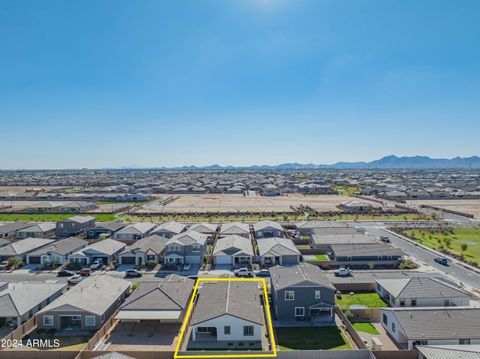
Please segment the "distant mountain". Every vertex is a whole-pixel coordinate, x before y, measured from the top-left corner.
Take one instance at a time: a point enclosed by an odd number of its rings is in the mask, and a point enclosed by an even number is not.
[[[480,169],[480,156],[464,157],[457,157],[450,159],[435,159],[425,156],[398,157],[394,155],[390,155],[370,162],[339,162],[332,164],[315,164],[287,163],[276,165],[229,166],[221,166],[217,164],[208,166],[187,166],[172,168],[178,170],[292,170],[315,169],[450,169],[466,169],[470,168],[475,169]]]

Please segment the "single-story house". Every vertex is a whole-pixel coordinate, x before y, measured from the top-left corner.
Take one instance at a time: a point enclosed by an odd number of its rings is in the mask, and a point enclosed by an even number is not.
[[[130,287],[131,283],[123,279],[117,278],[107,275],[97,275],[86,278],[40,311],[37,315],[37,327],[41,329],[52,329],[61,330],[65,333],[70,333],[76,336],[76,332],[89,330],[94,331],[98,330],[119,306],[124,299]]]
[[[124,322],[133,322],[140,323],[145,322],[149,323],[153,322],[162,323],[181,323],[184,317],[186,309],[192,293],[195,281],[187,277],[172,274],[159,281],[150,282],[142,281],[137,289],[129,296],[121,307],[115,318]]]
[[[356,200],[352,200],[350,201],[344,202],[339,205],[338,208],[348,213],[366,213],[372,211],[372,210],[380,208],[380,204],[375,204],[372,202],[360,201]]]
[[[87,232],[87,238],[92,239],[96,239],[100,237],[100,235],[104,235],[107,237],[111,237],[112,235],[126,226],[125,224],[120,222],[113,221],[111,222],[101,222],[91,229],[90,228]]]
[[[5,223],[1,226],[0,227],[0,238],[7,239],[14,239],[18,231],[27,228],[31,226],[31,223],[27,222],[16,222],[12,223]]]
[[[88,246],[88,242],[80,238],[76,237],[70,237],[65,239],[52,242],[52,243],[28,254],[26,260],[27,264],[39,264],[43,265],[47,262],[54,264],[63,264],[69,260],[69,256],[74,253]]]
[[[1,247],[0,248],[0,261],[6,260],[9,258],[14,257],[21,258],[25,262],[28,254],[55,241],[51,239],[37,238],[25,238],[27,239],[18,240],[10,243]]]
[[[0,288],[0,328],[10,323],[17,327],[28,320],[39,311],[61,295],[66,287],[66,283],[10,283]]]
[[[292,240],[285,238],[278,238],[263,238],[257,240],[257,244],[259,257],[257,260],[262,266],[285,265],[296,265],[300,263],[301,259],[301,253],[295,245]]]
[[[459,345],[417,345],[416,348],[418,352],[418,359],[480,359],[480,345],[463,345],[457,344]]]
[[[217,226],[216,224],[208,223],[197,223],[189,227],[189,230],[193,230],[203,234],[207,234],[211,239],[217,230]]]
[[[166,245],[164,253],[164,262],[171,265],[180,264],[200,264],[202,263],[205,251],[205,247],[208,235],[190,230],[189,231],[183,232],[170,238]]]
[[[177,222],[168,222],[160,225],[156,228],[155,229],[152,233],[153,234],[159,235],[166,238],[170,238],[183,232],[188,228],[185,224]]]
[[[87,231],[95,226],[95,217],[91,216],[75,216],[70,218],[59,221],[56,224],[56,237],[66,237],[74,235],[79,235]]]
[[[296,224],[296,228],[302,236],[303,235],[309,235],[314,232],[313,231],[317,229],[334,228],[342,228],[351,227],[351,226],[347,224],[334,221],[304,221]]]
[[[291,267],[275,266],[270,268],[271,284],[272,308],[278,322],[296,322],[301,321],[325,324],[330,322],[333,326],[334,321],[335,297],[335,289],[329,282],[320,268],[316,266],[306,263]]]
[[[452,284],[443,281],[439,278],[429,277],[416,277],[397,279],[376,279],[376,291],[381,296],[393,307],[402,307],[407,306],[417,307],[464,306],[468,306],[470,302],[470,296],[465,292]]]
[[[237,222],[233,222],[231,223],[225,223],[221,225],[220,234],[220,236],[235,235],[244,236],[242,237],[249,238],[250,230],[249,224]]]
[[[342,266],[366,268],[375,267],[394,267],[398,265],[403,261],[404,253],[402,250],[383,243],[366,243],[362,244],[334,244],[329,246],[328,254],[331,265]]]
[[[23,239],[31,237],[36,238],[50,238],[55,236],[56,222],[41,222],[43,223],[38,223],[22,229],[18,231],[15,236],[18,239]]]
[[[118,255],[123,251],[127,244],[111,239],[105,239],[94,243],[74,253],[69,256],[69,261],[74,263],[78,263],[82,265],[88,265],[97,259],[101,259],[105,265],[118,258]]]
[[[313,248],[322,250],[326,252],[331,245],[338,244],[346,244],[350,245],[355,244],[375,244],[379,242],[374,235],[366,234],[355,233],[351,234],[332,234],[326,235],[324,234],[320,235],[315,233],[311,235],[310,246]]]
[[[254,257],[254,252],[251,240],[247,238],[237,235],[228,235],[230,236],[221,237],[216,240],[215,247],[212,254],[214,264],[219,265],[251,265]]]
[[[480,318],[480,308],[444,307],[438,307],[436,308],[392,308],[380,310],[381,323],[387,332],[396,342],[400,346],[407,349],[412,349],[418,345],[453,345],[480,344],[480,332],[479,328]]]
[[[156,263],[162,262],[163,256],[163,252],[167,243],[169,239],[161,236],[155,235],[151,235],[141,239],[128,246],[119,256],[119,260],[120,264],[140,265],[145,264],[150,261],[154,261]]]
[[[253,226],[254,233],[256,238],[279,237],[283,237],[283,228],[279,223],[271,221],[266,220],[266,221],[257,222]]]
[[[157,225],[153,223],[149,222],[139,222],[141,223],[130,224],[119,230],[114,233],[113,238],[117,240],[126,241],[135,241],[145,237],[149,235]]]
[[[257,282],[239,282],[229,281],[227,282],[205,282],[199,291],[198,298],[192,312],[190,323],[191,331],[191,336],[188,349],[196,349],[196,343],[200,343],[202,348],[223,349],[230,348],[261,349],[264,326],[264,314],[263,307],[260,297],[260,291]]]

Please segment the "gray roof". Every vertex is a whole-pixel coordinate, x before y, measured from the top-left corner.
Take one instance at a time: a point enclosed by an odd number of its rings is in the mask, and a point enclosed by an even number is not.
[[[193,289],[195,281],[187,277],[171,274],[162,280],[153,282],[141,282],[138,288],[132,293],[121,307],[121,310],[181,310],[185,309]]]
[[[480,318],[480,308],[466,308],[438,307],[440,308],[419,309],[407,308],[397,309],[381,309],[384,311],[391,311],[396,317],[401,327],[409,340],[446,339],[480,339],[480,332],[479,328]]]
[[[192,325],[198,324],[218,317],[227,314],[248,321],[262,325],[263,312],[259,294],[258,282],[221,281],[223,282],[206,282],[200,290],[198,299],[193,311],[190,323]]]
[[[336,256],[401,256],[405,254],[401,249],[395,248],[389,245],[381,243],[377,243],[373,244],[334,244],[329,247],[334,251]]]
[[[226,223],[221,225],[221,228],[220,233],[223,234],[242,234],[249,233],[249,225],[245,223],[237,222],[233,222],[231,223]]]
[[[185,245],[189,245],[196,244],[204,245],[207,239],[208,235],[203,234],[192,230],[188,230],[188,231],[178,234],[169,239],[170,240],[166,243],[169,244],[174,243],[178,243],[185,246]]]
[[[327,235],[321,234],[323,235],[313,234],[312,236],[312,240],[316,245],[341,244],[353,244],[358,243],[356,244],[371,243],[379,243],[374,235],[366,234],[355,233],[353,234],[339,234]]]
[[[87,246],[88,242],[80,238],[76,237],[71,237],[56,241],[29,254],[29,256],[38,256],[49,253],[53,253],[61,255],[65,255],[72,252]]]
[[[92,220],[95,220],[95,217],[91,216],[74,216],[64,220],[67,221],[71,221],[79,223],[85,223]]]
[[[93,251],[108,255],[112,255],[127,246],[123,243],[112,239],[104,239],[88,246],[72,254],[72,256],[83,256],[85,251]]]
[[[300,252],[293,242],[292,240],[286,238],[273,237],[269,238],[265,238],[257,239],[257,245],[260,256],[275,256],[296,255],[300,255]]]
[[[40,311],[42,313],[53,311],[61,311],[67,308],[74,308],[98,315],[104,314],[130,286],[130,282],[123,279],[113,277],[109,275],[97,275],[88,277],[79,283]]]
[[[158,235],[152,235],[143,238],[137,241],[133,244],[127,247],[121,254],[140,252],[147,253],[154,253],[158,255],[162,253],[169,239]]]
[[[56,226],[56,222],[41,222],[43,223],[38,223],[22,229],[17,232],[44,232],[54,230]]]
[[[313,234],[317,236],[322,235],[341,235],[354,234],[358,234],[363,232],[363,230],[358,228],[352,227],[341,226],[339,227],[315,227],[312,232]]]
[[[0,256],[18,256],[23,255],[54,242],[55,241],[51,239],[37,238],[25,238],[27,239],[18,240],[4,246],[0,247]]]
[[[223,237],[217,239],[213,253],[213,255],[237,255],[242,254],[252,256],[254,255],[253,247],[250,239],[241,236],[235,235],[231,235]]]
[[[96,225],[94,229],[106,229],[110,231],[115,232],[125,227],[125,224],[120,222],[113,221],[111,222],[101,222]]]
[[[334,288],[330,283],[321,269],[318,267],[308,263],[302,263],[295,266],[289,266],[287,267],[278,265],[270,268],[271,284],[277,291],[288,287],[297,286],[314,286],[312,287],[320,286],[330,288],[333,290]]]
[[[0,227],[0,233],[7,233],[20,230],[28,227],[31,226],[31,223],[27,222],[15,222],[13,223],[6,223],[1,226]]]
[[[211,234],[215,232],[216,232],[217,226],[216,224],[208,223],[198,223],[193,225],[188,229],[193,230],[194,230],[201,233],[207,234]]]
[[[66,287],[66,283],[39,283],[10,283],[5,289],[0,291],[0,317],[16,317],[21,316],[27,313],[32,309],[55,294],[61,291]]]
[[[471,345],[426,345],[416,346],[416,348],[425,358],[434,359],[480,359],[480,345]]]
[[[410,277],[412,278],[398,279],[380,279],[376,281],[391,294],[395,297],[400,298],[470,298],[466,293],[450,284],[442,281],[438,278],[422,277]]]
[[[297,223],[297,229],[305,229],[312,230],[316,228],[320,228],[347,227],[351,227],[348,224],[335,221],[303,221],[305,222],[301,222]]]
[[[90,359],[135,359],[135,358],[121,353],[115,352],[112,352],[108,353],[93,357]]]
[[[283,231],[283,227],[277,222],[266,220],[264,221],[258,222],[253,225],[254,231],[258,231],[263,230],[269,228],[273,228],[280,231]]]
[[[142,235],[146,234],[154,228],[156,227],[156,224],[149,222],[141,222],[139,223],[131,224],[124,227],[117,232],[117,234],[142,234]]]
[[[178,234],[183,232],[186,228],[186,225],[182,223],[176,222],[169,222],[161,224],[157,227],[153,233],[158,232],[169,232],[174,234]]]
[[[8,244],[11,243],[10,241],[2,238],[0,238],[0,247]]]

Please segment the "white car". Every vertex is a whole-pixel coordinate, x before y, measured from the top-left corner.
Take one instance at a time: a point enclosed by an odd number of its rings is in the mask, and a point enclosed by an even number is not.
[[[72,276],[68,279],[68,283],[71,284],[76,284],[82,281],[83,279],[82,275],[76,274]]]
[[[349,269],[344,268],[340,268],[335,270],[334,271],[335,276],[344,277],[350,276],[352,275],[352,271]]]
[[[234,275],[238,277],[253,277],[253,272],[247,268],[241,268],[234,271]]]
[[[185,264],[183,268],[183,271],[190,271],[191,267],[191,265],[189,264]]]

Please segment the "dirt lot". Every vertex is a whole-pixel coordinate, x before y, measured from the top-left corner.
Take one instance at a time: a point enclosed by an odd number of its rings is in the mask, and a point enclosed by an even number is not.
[[[298,194],[289,194],[288,196],[266,197],[260,196],[248,197],[238,194],[186,194],[182,195],[178,195],[179,198],[163,206],[155,202],[145,205],[138,213],[175,212],[247,212],[292,212],[291,206],[297,207],[301,205],[305,205],[322,212],[333,211],[338,211],[337,207],[340,203],[353,199],[349,197],[330,195],[319,195],[305,196]]]
[[[480,200],[474,199],[467,199],[459,200],[455,199],[453,200],[422,200],[408,201],[408,203],[419,205],[423,204],[426,205],[462,212],[474,215],[478,220],[480,217]]]

